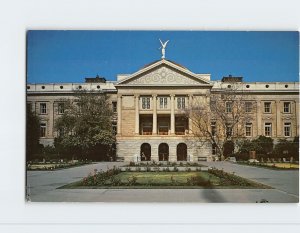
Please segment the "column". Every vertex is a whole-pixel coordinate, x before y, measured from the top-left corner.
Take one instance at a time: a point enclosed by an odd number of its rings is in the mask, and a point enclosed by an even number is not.
[[[139,95],[135,95],[135,134],[138,135],[139,135]]]
[[[54,136],[54,119],[55,121],[54,116],[55,112],[54,105],[54,101],[49,101],[49,104],[47,104],[47,112],[49,116],[49,121],[47,121],[47,137],[52,138],[53,140]]]
[[[193,95],[190,94],[189,97],[188,106],[189,110],[188,108],[189,114],[189,134],[192,134],[193,130],[192,132],[192,124],[193,126],[192,119],[192,113],[193,105],[192,107],[193,99]]]
[[[299,131],[299,115],[298,117],[299,111],[299,104],[298,100],[293,102],[291,104],[291,112],[293,112],[292,109],[293,111],[293,107],[295,112],[294,113],[292,116],[295,120],[292,121],[292,129],[296,129],[295,130],[295,134],[293,134],[293,130],[292,131],[292,135],[293,137],[297,135],[298,135]],[[293,104],[294,106],[295,104],[295,109],[294,107]],[[294,126],[296,125],[297,127]]]
[[[117,100],[117,116],[118,114],[117,123],[117,135],[121,135],[121,118],[122,114],[121,116],[122,106],[122,96],[120,95],[118,95]]]
[[[281,128],[281,117],[280,100],[276,100],[276,137],[279,137],[281,134],[282,129]],[[272,136],[274,135],[275,137],[274,133]]]
[[[170,94],[171,100],[171,135],[174,135],[175,133],[175,114],[174,103],[174,99],[175,95],[173,93],[171,96]]]
[[[153,105],[153,130],[152,134],[155,135],[157,135],[157,95],[155,94],[152,95]]]
[[[262,111],[261,101],[259,101],[261,100],[257,101],[257,114],[256,118],[257,124],[257,135],[255,136],[258,136],[262,135],[262,125],[261,121],[262,117],[261,109]],[[252,135],[254,136],[256,135]]]

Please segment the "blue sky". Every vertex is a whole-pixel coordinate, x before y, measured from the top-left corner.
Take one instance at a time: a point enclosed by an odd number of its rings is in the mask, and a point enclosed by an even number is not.
[[[230,74],[244,77],[244,81],[250,82],[269,81],[298,81],[299,73],[299,32],[235,32],[213,31],[27,31],[27,83],[84,82],[84,77],[94,77],[98,74],[108,80],[116,80],[117,74],[131,74],[151,62],[161,59],[159,37],[164,41],[169,40],[166,51],[166,59],[179,63],[195,73],[210,73],[214,81]]]

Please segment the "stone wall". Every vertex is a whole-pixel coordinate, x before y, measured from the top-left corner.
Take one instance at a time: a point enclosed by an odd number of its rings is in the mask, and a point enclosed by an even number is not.
[[[140,156],[141,151],[141,146],[144,142],[150,144],[151,148],[151,160],[159,161],[159,146],[162,142],[168,144],[169,148],[169,161],[173,162],[177,161],[177,145],[184,142],[187,146],[187,161],[198,161],[198,157],[208,158],[211,157],[211,144],[207,143],[203,145],[198,144],[196,141],[188,141],[182,137],[150,137],[121,137],[117,138],[117,153],[118,159],[123,159],[128,162],[133,161],[136,156]]]

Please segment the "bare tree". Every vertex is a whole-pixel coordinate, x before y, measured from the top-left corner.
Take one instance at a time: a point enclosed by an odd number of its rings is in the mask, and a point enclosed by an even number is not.
[[[231,141],[234,143],[240,139],[244,138],[246,135],[246,124],[250,125],[253,120],[255,108],[255,102],[243,91],[240,83],[233,83],[225,88],[219,88],[208,94],[204,101],[203,98],[195,99],[192,104],[191,103],[186,111],[187,118],[191,119],[192,125],[192,134],[194,138],[196,138],[198,143],[202,146],[207,143],[210,143],[214,154],[224,160],[224,148],[225,144]]]

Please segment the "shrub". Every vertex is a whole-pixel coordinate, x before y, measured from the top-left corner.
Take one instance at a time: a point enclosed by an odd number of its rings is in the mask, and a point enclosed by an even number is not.
[[[137,181],[137,177],[136,176],[132,176],[128,178],[128,183],[127,184],[128,186],[132,186],[136,185]]]

